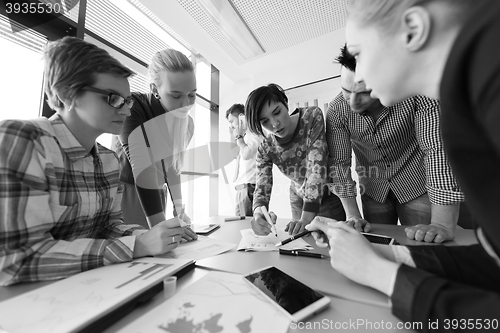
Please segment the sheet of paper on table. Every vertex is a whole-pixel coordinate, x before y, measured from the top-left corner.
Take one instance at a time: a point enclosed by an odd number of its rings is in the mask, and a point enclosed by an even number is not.
[[[199,235],[197,240],[180,244],[177,248],[167,253],[161,255],[155,256],[162,258],[185,259],[200,260],[206,258],[212,257],[224,252],[228,251],[236,246],[236,244],[228,242]]]
[[[119,333],[131,332],[138,333],[161,333],[170,332],[174,333],[195,332],[263,332],[284,333],[288,331],[290,321],[280,310],[258,291],[250,286],[241,275],[222,272],[210,272],[202,278],[179,292],[174,296],[120,330]]]
[[[282,229],[277,229],[278,237],[271,233],[266,236],[256,236],[252,229],[245,229],[241,230],[242,238],[238,246],[238,251],[242,250],[249,251],[278,251],[279,248],[289,250],[310,250],[314,248],[301,238],[295,240],[278,248],[275,244],[286,239],[290,237],[290,235]]]

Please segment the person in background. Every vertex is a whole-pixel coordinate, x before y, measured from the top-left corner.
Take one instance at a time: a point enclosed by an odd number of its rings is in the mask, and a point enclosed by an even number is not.
[[[230,136],[234,138],[240,150],[236,160],[236,165],[233,183],[235,183],[236,199],[235,216],[253,216],[252,204],[255,187],[256,169],[256,164],[255,160],[258,147],[262,141],[262,138],[251,133],[247,127],[244,118],[244,105],[240,104],[233,104],[226,112],[226,118],[229,123]]]
[[[166,49],[155,53],[148,68],[150,80],[150,93],[132,93],[134,106],[126,120],[118,141],[115,141],[114,149],[119,157],[121,168],[120,180],[124,183],[124,192],[122,205],[125,223],[137,223],[147,227],[153,226],[165,219],[165,208],[169,198],[164,196],[162,189],[162,184],[167,183],[169,195],[174,207],[174,216],[179,216],[185,223],[190,224],[191,220],[183,210],[180,175],[185,151],[194,133],[194,126],[193,119],[188,113],[195,102],[197,86],[193,63],[181,52],[173,49]],[[130,135],[135,130],[140,135],[140,139],[147,142],[153,142],[159,137],[164,139],[161,158],[157,158],[157,151],[152,152],[156,159],[154,165],[150,159],[150,152],[144,147],[132,147],[134,142],[130,142]],[[151,167],[147,168],[140,174],[134,171],[132,165],[147,162]],[[184,236],[185,240],[193,240],[198,237],[188,226]]]
[[[268,209],[273,183],[272,166],[276,165],[281,172],[291,180],[290,191],[290,201],[293,219],[284,230],[293,235],[303,231],[305,226],[310,223],[316,215],[330,217],[339,220],[345,220],[345,214],[340,201],[336,195],[330,194],[326,187],[327,177],[327,163],[328,153],[325,135],[323,112],[317,107],[298,108],[289,114],[287,96],[281,87],[275,84],[270,84],[253,90],[248,96],[245,107],[246,112],[245,116],[250,132],[265,138],[258,149],[256,161],[257,167],[256,189],[254,193],[252,229],[258,235],[267,235],[271,231],[271,227],[258,207],[264,206]],[[276,216],[273,212],[271,217],[275,220]],[[266,137],[264,129],[269,132]]]
[[[329,104],[326,123],[326,133],[329,150],[329,168],[332,181],[330,189],[341,198],[349,222],[361,231],[369,231],[370,227],[365,223],[388,224],[397,224],[399,220],[402,225],[411,226],[405,229],[408,238],[428,242],[441,242],[453,239],[460,209],[460,203],[464,197],[453,174],[444,150],[440,127],[440,109],[439,102],[424,96],[413,96],[397,104],[385,108],[377,98],[372,98],[364,82],[354,81],[356,61],[344,45],[337,59],[341,66],[341,78],[342,92]],[[356,200],[356,183],[351,179],[352,150],[356,155],[356,168],[359,178],[364,220],[361,216]]]
[[[442,110],[442,133],[449,160],[474,217],[479,244],[467,246],[371,246],[359,232],[343,223],[325,219],[316,219],[307,229],[322,230],[329,237],[331,264],[338,271],[354,281],[374,288],[390,296],[393,314],[405,321],[422,323],[421,330],[425,332],[469,330],[496,330],[500,316],[500,230],[498,200],[500,156],[500,74],[500,49],[497,44],[500,33],[500,2],[493,0],[431,0],[427,1],[405,0],[375,0],[367,1],[351,0],[348,7],[349,13],[346,30],[348,51],[357,58],[356,79],[365,81],[373,97],[377,98],[385,105],[393,105],[413,95],[420,94],[440,99]],[[321,245],[323,239],[313,233]]]
[[[103,133],[119,134],[133,104],[127,79],[134,73],[97,46],[73,37],[65,37],[59,40],[48,43],[45,50],[44,84],[49,106],[57,112],[50,119],[42,118],[31,120],[7,120],[0,122],[0,219],[0,285],[5,286],[23,282],[60,279],[77,273],[113,263],[126,262],[138,257],[161,254],[176,248],[180,241],[183,231],[177,219],[160,223],[151,230],[146,230],[140,226],[123,224],[120,205],[122,193],[119,178],[119,164],[114,152],[95,142],[96,138]]]

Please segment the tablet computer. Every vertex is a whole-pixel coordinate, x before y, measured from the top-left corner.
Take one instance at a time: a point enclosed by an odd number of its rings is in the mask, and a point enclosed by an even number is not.
[[[400,245],[395,239],[387,236],[377,234],[367,233],[362,233],[365,237],[369,241],[372,243],[388,245]]]
[[[208,234],[212,232],[220,227],[220,224],[191,224],[190,226],[193,231],[197,234],[204,235]]]
[[[294,322],[299,322],[319,312],[329,306],[330,302],[329,298],[316,291],[302,283],[275,267],[267,267],[244,276],[243,278],[273,303]]]

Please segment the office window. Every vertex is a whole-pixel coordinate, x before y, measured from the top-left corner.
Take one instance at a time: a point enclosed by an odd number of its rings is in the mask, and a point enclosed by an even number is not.
[[[208,154],[201,153],[197,153],[192,160],[186,158],[185,163],[187,164],[185,169],[190,170],[200,173],[196,175],[183,174],[182,178],[183,182],[183,194],[187,194],[186,206],[188,215],[195,221],[209,216],[209,195],[210,191],[209,182],[209,173],[211,162]],[[196,148],[199,151],[208,152],[207,144],[210,142],[210,111],[205,105],[198,100],[190,113],[194,121],[194,135],[192,140],[189,145],[188,150]]]
[[[127,1],[113,0],[101,0],[99,1],[87,1],[87,7],[86,24],[85,28],[132,55],[144,63],[148,64],[154,53],[160,50],[172,47],[188,55],[192,54],[189,50],[174,40],[165,30],[161,28],[155,23],[144,13],[134,5]]]
[[[211,64],[204,58],[198,54],[195,60],[196,62],[195,66],[196,70],[197,88],[197,93],[207,99],[209,99],[211,95]]]
[[[2,96],[2,107],[0,110],[0,120],[9,119],[30,119],[38,117],[41,109],[43,78],[43,48],[47,41],[43,36],[30,29],[24,30],[14,33],[12,32],[10,23],[6,16],[0,15],[0,59],[2,66],[2,78],[0,81],[0,89]]]

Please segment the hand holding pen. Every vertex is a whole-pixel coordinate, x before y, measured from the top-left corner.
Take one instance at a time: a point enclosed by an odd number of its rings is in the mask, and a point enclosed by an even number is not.
[[[180,209],[179,209],[177,218],[178,218],[180,226],[184,228],[184,232],[182,236],[182,242],[187,242],[195,240],[199,237],[198,236],[191,228],[191,220],[187,214],[186,213],[185,206],[183,203]]]
[[[296,239],[303,237],[312,233],[312,231],[306,230],[304,231],[299,233],[292,236],[291,237],[277,243],[276,246],[278,247],[289,243]]]
[[[267,220],[265,215],[261,209],[262,205],[261,207],[257,207],[254,211],[254,215],[251,223],[252,229],[256,235],[262,236],[266,236],[270,233],[277,234],[274,224],[275,224],[277,217],[274,212],[269,212]],[[267,208],[266,211],[267,214]]]
[[[270,224],[271,228],[271,230],[274,234],[277,238],[278,237],[276,228],[275,223],[275,221],[273,222],[268,212],[266,207],[264,206],[260,206],[261,210],[265,217],[266,221]]]

